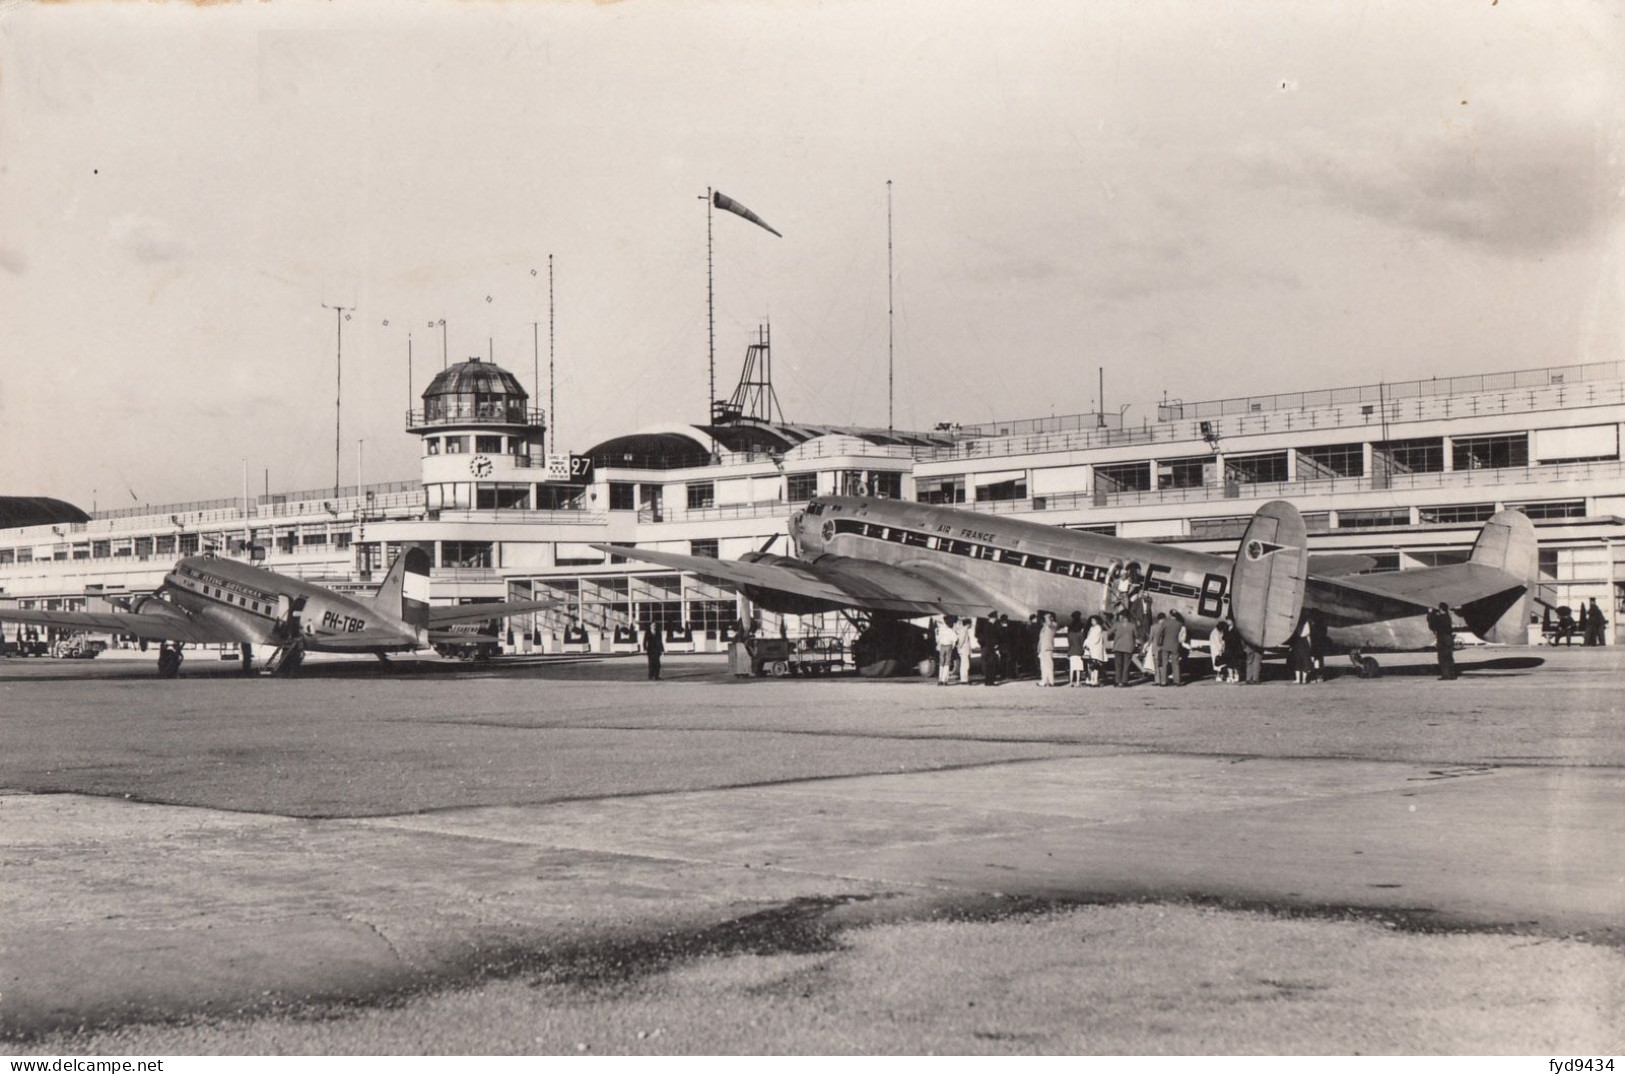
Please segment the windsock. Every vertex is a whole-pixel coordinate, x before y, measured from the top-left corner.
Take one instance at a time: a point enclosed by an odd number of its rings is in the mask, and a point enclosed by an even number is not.
[[[756,224],[777,236],[782,237],[782,234],[768,224],[761,218],[749,209],[718,191],[713,191],[713,203],[716,208],[731,212],[743,218]]]

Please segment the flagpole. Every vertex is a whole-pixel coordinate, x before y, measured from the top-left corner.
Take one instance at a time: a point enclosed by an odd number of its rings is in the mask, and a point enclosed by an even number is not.
[[[706,420],[708,424],[712,421],[714,404],[716,397],[715,387],[714,296],[712,220],[712,208],[714,201],[714,191],[708,186],[705,198],[707,206],[707,299],[708,321],[708,389],[705,410]]]
[[[335,473],[334,498],[337,499],[341,485],[341,436],[342,370],[342,326],[344,315],[348,308],[340,306],[328,306],[323,302],[324,308],[332,308],[336,313],[337,334],[335,394]]]
[[[894,326],[893,273],[892,204],[892,181],[888,179],[887,184],[888,289],[888,437],[894,433]]]
[[[557,416],[556,412],[555,343],[554,261],[554,255],[549,253],[549,338],[550,342],[549,379],[549,400],[547,434],[549,452],[556,452],[556,430]]]

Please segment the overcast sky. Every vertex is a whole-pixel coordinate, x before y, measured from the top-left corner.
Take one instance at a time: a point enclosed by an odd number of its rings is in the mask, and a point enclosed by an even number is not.
[[[1620,358],[1625,319],[1625,9],[1616,3],[1204,3],[686,2],[678,3],[6,4],[0,13],[0,493],[51,495],[103,508],[237,494],[246,458],[254,492],[333,483],[335,316],[323,303],[356,307],[344,333],[342,480],[352,483],[362,438],[367,481],[416,476],[417,444],[403,432],[410,332],[416,393],[443,364],[438,319],[447,319],[451,361],[488,353],[532,386],[533,321],[541,321],[541,403],[546,404],[548,254],[555,255],[559,448],[577,449],[651,423],[702,420],[706,403],[705,190],[712,186],[752,208],[785,237],[719,212],[715,216],[718,388],[727,394],[756,323],[771,317],[779,397],[791,420],[886,424],[887,179],[893,181],[898,426],[1089,411],[1103,365],[1108,406],[1139,424],[1164,392],[1185,400]]]

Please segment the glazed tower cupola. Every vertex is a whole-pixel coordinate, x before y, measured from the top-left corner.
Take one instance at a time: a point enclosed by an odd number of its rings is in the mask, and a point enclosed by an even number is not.
[[[408,413],[407,430],[421,437],[423,478],[429,509],[533,509],[537,498],[534,484],[545,467],[544,438],[546,423],[542,410],[529,407],[529,395],[513,374],[494,364],[474,356],[437,374],[421,397],[423,408]]]

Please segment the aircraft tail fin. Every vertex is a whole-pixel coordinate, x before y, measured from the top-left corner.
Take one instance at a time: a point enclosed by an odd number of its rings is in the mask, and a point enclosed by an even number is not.
[[[422,548],[414,545],[404,548],[391,567],[373,601],[373,606],[386,614],[397,617],[413,627],[427,626],[429,616],[429,577],[431,562],[429,554]]]
[[[1520,645],[1527,644],[1530,602],[1538,585],[1538,545],[1533,523],[1522,512],[1508,509],[1497,513],[1486,522],[1469,556],[1471,563],[1499,569],[1524,586],[1521,593],[1508,592],[1464,605],[1460,610],[1469,627],[1486,641]]]
[[[1307,531],[1301,516],[1295,506],[1285,501],[1272,501],[1259,508],[1245,531],[1236,556],[1231,578],[1231,612],[1238,632],[1251,647],[1266,649],[1287,643],[1301,618],[1307,580]]]

